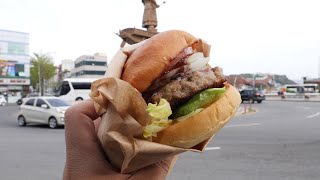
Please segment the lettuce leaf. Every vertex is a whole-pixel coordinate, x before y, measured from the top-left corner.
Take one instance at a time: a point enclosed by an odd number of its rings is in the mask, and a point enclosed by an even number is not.
[[[145,138],[152,137],[150,136],[156,137],[158,132],[162,131],[164,129],[171,124],[172,120],[167,120],[163,119],[165,120],[152,120],[151,124],[147,125],[144,130],[143,135]]]
[[[150,116],[156,119],[168,119],[168,118],[172,113],[172,111],[170,105],[166,100],[161,98],[159,104],[155,104],[149,103],[147,109],[146,109]]]
[[[159,104],[155,104],[149,103],[147,109],[146,109],[150,116],[152,117],[151,122],[150,124],[146,126],[144,130],[143,135],[146,138],[152,137],[156,137],[158,132],[162,131],[164,129],[171,124],[172,120],[170,120],[168,119],[172,112],[170,105],[165,99],[160,99],[160,100]]]

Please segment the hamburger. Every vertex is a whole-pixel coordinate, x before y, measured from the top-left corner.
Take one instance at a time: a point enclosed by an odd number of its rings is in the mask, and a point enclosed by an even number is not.
[[[121,79],[128,82],[141,93],[144,99],[148,104],[147,111],[152,118],[148,125],[144,128],[143,138],[159,143],[182,148],[190,148],[212,137],[215,131],[220,128],[233,116],[241,101],[239,93],[234,87],[228,84],[221,68],[219,67],[212,67],[208,64],[209,58],[210,46],[203,41],[186,32],[177,30],[171,30],[156,35],[147,40],[130,54],[125,64],[122,72]]]

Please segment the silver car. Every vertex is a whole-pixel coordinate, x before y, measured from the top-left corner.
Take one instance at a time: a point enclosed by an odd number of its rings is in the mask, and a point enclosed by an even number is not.
[[[2,95],[0,95],[0,106],[5,106],[7,102],[4,96]]]
[[[66,110],[70,105],[65,101],[59,98],[55,97],[33,97],[31,98],[26,98],[23,103],[20,107],[20,109],[18,113],[18,118],[17,118],[19,127],[20,126],[25,126],[30,123],[44,124],[48,124],[50,128],[56,128],[59,126],[64,125],[64,115]]]

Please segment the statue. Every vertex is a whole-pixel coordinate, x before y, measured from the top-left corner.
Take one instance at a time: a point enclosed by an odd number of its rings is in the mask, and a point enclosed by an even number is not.
[[[166,2],[164,2],[161,4],[157,4],[156,0],[141,0],[144,5],[144,11],[143,16],[142,27],[148,29],[146,30],[139,29],[133,28],[127,28],[119,31],[119,34],[116,34],[123,39],[122,43],[121,43],[120,47],[124,47],[126,43],[130,44],[134,44],[140,42],[153,36],[157,34],[158,33],[156,28],[157,26],[157,20],[156,9]]]
[[[143,3],[145,7],[144,8],[143,18],[142,25],[143,28],[147,28],[147,31],[156,32],[157,22],[156,8],[158,8],[161,6],[157,4],[155,0],[142,0],[142,4]]]

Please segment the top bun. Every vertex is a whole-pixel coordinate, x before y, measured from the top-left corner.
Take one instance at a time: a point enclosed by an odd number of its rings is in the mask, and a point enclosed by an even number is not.
[[[152,83],[156,79],[164,72],[168,64],[186,47],[190,46],[198,40],[195,37],[188,33],[184,31],[176,30],[171,30],[160,33],[152,37],[134,51],[129,57],[126,62],[124,66],[122,75],[121,79],[128,82],[140,92],[144,92]]]

